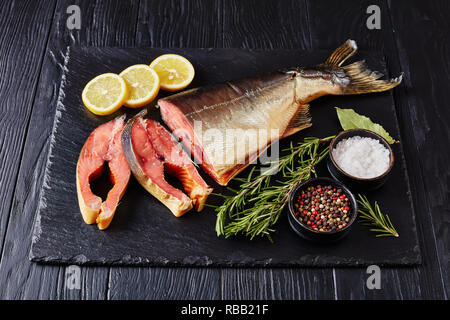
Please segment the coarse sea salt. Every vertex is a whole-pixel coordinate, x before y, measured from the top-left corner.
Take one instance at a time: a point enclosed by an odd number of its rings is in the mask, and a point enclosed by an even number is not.
[[[354,136],[349,138],[339,141],[332,151],[333,158],[338,166],[344,171],[350,175],[360,178],[374,178],[381,175],[386,172],[390,164],[390,151],[377,140],[369,137]]]

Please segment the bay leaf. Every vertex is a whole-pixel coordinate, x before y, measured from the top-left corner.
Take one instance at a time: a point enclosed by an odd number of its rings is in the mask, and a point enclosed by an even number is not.
[[[357,113],[352,109],[343,109],[336,107],[337,114],[342,128],[343,130],[356,129],[364,129],[372,131],[378,134],[384,138],[389,144],[392,144],[398,142],[390,136],[388,132],[379,124],[375,123],[369,118],[365,116],[361,115]]]

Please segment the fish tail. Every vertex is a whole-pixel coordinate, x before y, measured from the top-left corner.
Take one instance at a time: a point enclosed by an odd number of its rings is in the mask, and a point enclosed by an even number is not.
[[[355,54],[357,50],[357,46],[355,40],[347,40],[346,42],[334,51],[322,66],[332,68],[335,74],[340,78],[343,77],[339,74],[343,72],[346,74],[342,80],[343,89],[342,90],[342,94],[356,94],[385,91],[393,88],[402,82],[402,73],[399,77],[387,80],[379,80],[384,75],[381,73],[376,71],[372,71],[366,66],[365,61],[358,61],[345,66],[341,66],[346,60]]]

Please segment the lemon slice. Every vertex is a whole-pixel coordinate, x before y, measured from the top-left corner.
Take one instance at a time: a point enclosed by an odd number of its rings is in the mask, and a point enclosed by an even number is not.
[[[179,55],[175,54],[165,54],[158,57],[151,62],[150,67],[154,69],[158,75],[160,79],[160,84],[161,88],[167,91],[174,91],[183,89],[189,85],[192,81],[194,77],[195,73],[194,68],[190,62],[185,58]]]
[[[129,97],[125,102],[125,106],[135,108],[143,106],[151,102],[157,95],[159,91],[160,85],[160,81],[157,73],[151,68],[148,65],[138,64],[129,67],[123,71],[119,74],[126,82],[130,91]]]
[[[108,115],[113,113],[121,107],[128,97],[128,88],[126,83],[119,75],[111,73],[107,73],[98,76],[91,80],[84,88],[82,94],[82,100],[85,106],[93,113],[99,115]]]

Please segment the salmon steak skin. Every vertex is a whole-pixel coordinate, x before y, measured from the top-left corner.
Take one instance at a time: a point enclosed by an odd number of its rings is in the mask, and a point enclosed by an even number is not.
[[[130,169],[122,149],[121,138],[122,131],[125,125],[125,115],[122,115],[109,122],[103,124],[98,127],[90,134],[81,150],[77,164],[76,171],[76,181],[78,201],[83,220],[88,224],[97,223],[97,227],[101,230],[106,229],[110,224],[113,218],[119,203],[127,188],[131,174]],[[100,197],[94,194],[91,189],[90,183],[103,174],[106,162],[108,165],[110,180],[113,186],[108,193],[105,201]]]
[[[138,181],[144,188],[161,202],[178,218],[194,207],[198,211],[202,210],[208,196],[212,191],[200,175],[191,160],[174,138],[161,124],[154,120],[144,118],[147,111],[144,110],[137,115],[129,120],[123,131],[122,140],[123,149],[127,160],[130,165],[131,170]],[[175,177],[182,183],[182,185],[187,194],[169,184],[165,179],[164,171]]]
[[[255,160],[274,142],[311,126],[308,102],[325,95],[343,95],[385,91],[394,88],[402,81],[402,76],[388,80],[379,80],[384,75],[369,70],[363,61],[354,62],[343,67],[343,63],[357,51],[357,44],[352,40],[347,40],[342,46],[335,50],[325,62],[312,68],[296,67],[215,85],[192,89],[158,100],[158,105],[163,120],[178,139],[184,143],[186,149],[211,177],[221,185],[226,185],[235,176]]]

